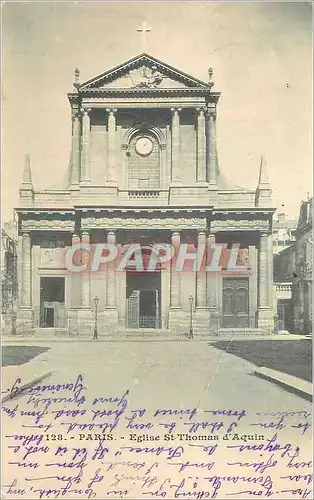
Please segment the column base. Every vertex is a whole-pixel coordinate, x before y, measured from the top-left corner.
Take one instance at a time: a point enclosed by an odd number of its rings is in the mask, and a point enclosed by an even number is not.
[[[216,308],[209,308],[210,317],[210,321],[209,330],[210,335],[217,335],[219,334],[220,322],[220,311]]]
[[[69,335],[74,337],[87,336],[93,336],[94,320],[94,315],[93,315],[90,307],[81,307],[79,308],[71,308],[68,313],[69,323]]]
[[[32,333],[31,330],[33,330],[34,326],[34,313],[32,308],[30,307],[20,307],[18,311],[17,317],[16,332],[18,334],[23,334]]]
[[[168,321],[168,328],[170,332],[177,333],[184,333],[186,329],[186,314],[183,312],[181,307],[172,306],[169,308]]]
[[[208,307],[202,306],[204,307],[197,306],[195,311],[192,316],[192,320],[193,328],[195,336],[200,335],[208,335],[209,331],[210,323],[210,313]]]
[[[270,334],[273,333],[274,327],[274,315],[273,310],[269,307],[259,307],[257,313],[257,327],[262,330],[266,331]]]
[[[98,322],[99,326],[98,330],[99,338],[103,336],[118,336],[119,327],[118,308],[115,306],[107,306],[99,315],[99,320]]]

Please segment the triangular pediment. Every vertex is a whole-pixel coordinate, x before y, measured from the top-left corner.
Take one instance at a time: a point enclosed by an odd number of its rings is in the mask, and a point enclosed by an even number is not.
[[[144,53],[114,68],[99,75],[80,85],[78,91],[121,89],[193,89],[197,88],[199,89],[210,90],[211,85],[195,78],[149,55]]]

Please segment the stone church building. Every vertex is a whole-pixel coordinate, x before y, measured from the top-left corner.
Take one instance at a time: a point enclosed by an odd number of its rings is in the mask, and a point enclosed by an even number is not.
[[[57,187],[37,191],[32,182],[30,159],[26,156],[23,180],[20,187],[19,220],[19,324],[29,324],[34,333],[92,335],[96,311],[99,335],[127,335],[145,329],[156,335],[161,331],[183,336],[187,333],[191,319],[195,336],[213,333],[255,331],[271,332],[273,327],[272,215],[274,211],[265,163],[262,157],[256,190],[248,190],[226,182],[219,166],[216,141],[216,123],[220,93],[213,90],[211,68],[206,83],[144,53],[81,84],[78,70],[76,70],[74,88],[68,95],[72,120],[72,137],[70,163],[66,183]],[[166,242],[176,247],[185,243],[196,250],[201,244],[210,249],[219,244],[224,246],[220,272],[193,271],[175,272],[171,266],[160,264],[154,272],[137,272],[131,265],[119,273],[114,265],[108,265],[102,273],[94,273],[89,269],[83,273],[72,273],[66,268],[64,256],[67,249],[79,242],[93,245],[106,242],[124,246],[139,242],[144,253],[149,254],[154,242]],[[239,244],[238,262],[246,264],[241,272],[229,270],[226,263],[233,244]]]

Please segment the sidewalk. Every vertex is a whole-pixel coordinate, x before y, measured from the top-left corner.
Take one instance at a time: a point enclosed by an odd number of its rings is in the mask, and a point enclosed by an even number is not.
[[[264,367],[258,367],[254,372],[255,375],[266,380],[276,384],[288,390],[288,391],[300,396],[309,401],[313,401],[313,384],[300,378],[279,371]]]
[[[25,363],[20,365],[12,365],[4,367],[1,367],[1,385],[2,389],[1,394],[1,404],[11,399],[11,388],[15,383],[19,390],[21,391],[39,383],[53,373],[50,361],[46,352]],[[20,381],[16,382],[18,378]]]

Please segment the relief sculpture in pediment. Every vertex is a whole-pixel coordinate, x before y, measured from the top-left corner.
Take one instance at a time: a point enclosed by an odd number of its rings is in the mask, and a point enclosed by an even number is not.
[[[157,66],[153,65],[151,69],[145,66],[137,73],[141,73],[141,78],[139,82],[133,82],[133,86],[136,88],[152,88],[157,87],[162,83],[164,76],[158,71]],[[130,77],[132,80],[132,77],[130,73]]]
[[[137,89],[171,88],[185,88],[185,85],[177,79],[175,79],[161,72],[156,65],[149,66],[147,65],[143,65],[140,67],[131,69],[117,78],[113,79],[109,82],[105,82],[100,88],[104,89],[109,88],[131,88]]]

